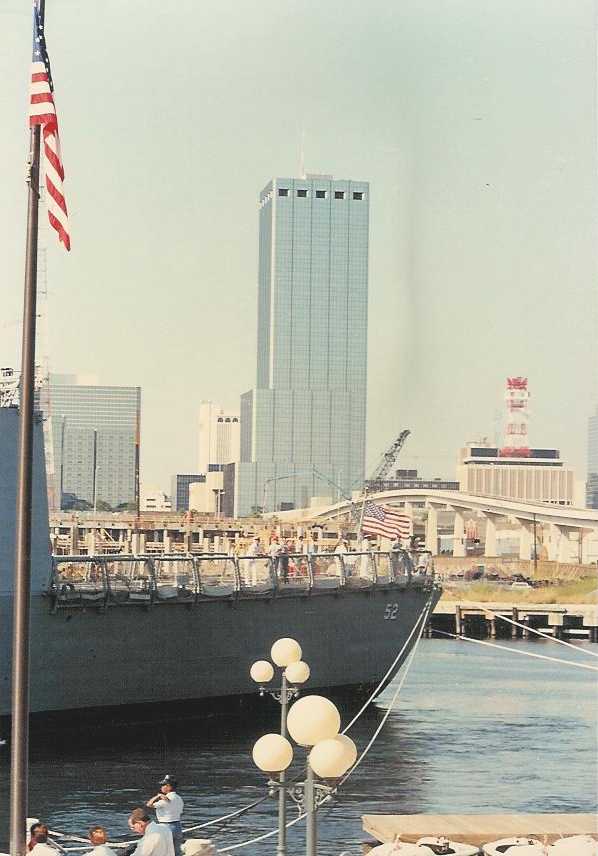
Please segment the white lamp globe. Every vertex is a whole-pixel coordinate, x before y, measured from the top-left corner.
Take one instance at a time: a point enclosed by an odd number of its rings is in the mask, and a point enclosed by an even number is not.
[[[290,638],[281,638],[274,643],[271,649],[271,657],[275,664],[281,667],[285,667],[293,663],[301,660],[302,650],[298,642]]]
[[[293,704],[289,711],[287,719],[287,727],[290,735],[300,746],[313,746],[319,742],[336,736],[340,728],[340,715],[335,705],[326,698],[316,695],[303,697]]]
[[[261,660],[253,663],[250,670],[250,677],[257,683],[261,684],[270,682],[274,675],[274,670],[272,665],[269,661]]]
[[[331,779],[340,777],[345,773],[349,766],[349,758],[346,746],[339,740],[333,738],[320,741],[313,747],[309,755],[309,764],[316,775],[325,779]]]
[[[343,734],[340,734],[334,739],[343,744],[346,754],[347,765],[346,770],[353,766],[357,759],[358,754],[356,745],[352,739]]]
[[[291,762],[293,757],[293,751],[290,741],[278,734],[273,733],[265,735],[258,739],[253,748],[252,755],[254,762],[258,768],[267,773],[278,773],[287,769]]]
[[[294,684],[301,684],[307,681],[310,675],[310,669],[307,663],[300,661],[292,663],[286,667],[284,674],[288,681]]]

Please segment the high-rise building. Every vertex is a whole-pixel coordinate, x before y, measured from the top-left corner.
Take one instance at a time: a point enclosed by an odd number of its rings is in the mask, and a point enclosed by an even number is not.
[[[69,375],[50,375],[49,402],[54,463],[55,495],[62,509],[81,508],[113,509],[137,506],[139,492],[139,451],[141,396],[141,387],[99,386],[91,378]]]
[[[598,508],[598,406],[594,415],[589,418],[588,423],[588,466],[586,488],[586,506],[590,508]]]
[[[302,179],[274,178],[260,193],[257,386],[241,398],[241,453],[235,472],[234,515],[243,517],[262,507],[268,510],[305,506],[313,495],[345,496],[364,482],[366,409],[369,210],[369,183],[311,175]],[[224,507],[230,509],[230,498],[225,490]]]
[[[211,471],[222,471],[223,465],[238,459],[239,453],[240,433],[239,412],[225,411],[219,404],[205,400],[200,403],[199,414],[199,454],[198,469],[200,473],[206,474]]]
[[[202,483],[206,482],[206,473],[197,473],[193,474],[185,473],[183,474],[177,474],[172,477],[171,484],[171,497],[173,510],[178,511],[185,511],[189,510],[189,489],[192,484]]]

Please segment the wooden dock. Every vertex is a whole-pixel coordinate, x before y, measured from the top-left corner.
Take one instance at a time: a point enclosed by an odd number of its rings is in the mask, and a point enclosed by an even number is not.
[[[456,843],[469,843],[479,847],[492,841],[513,836],[523,837],[532,835],[542,840],[546,835],[549,844],[563,836],[578,835],[591,835],[598,838],[598,817],[594,814],[511,814],[491,815],[483,814],[461,815],[412,814],[398,815],[363,815],[363,829],[380,843],[392,843],[400,834],[400,840],[409,843],[414,843],[420,838],[426,836],[445,836]]]
[[[447,629],[459,636],[466,635],[472,630],[479,635],[480,631],[489,638],[505,637],[518,638],[529,638],[530,634],[529,628],[541,630],[558,638],[576,637],[587,638],[592,642],[598,642],[598,607],[596,603],[578,604],[547,604],[524,602],[490,602],[481,604],[464,601],[459,602],[440,599],[429,621],[428,630]],[[522,628],[500,620],[500,616],[504,616],[516,622],[523,624]]]

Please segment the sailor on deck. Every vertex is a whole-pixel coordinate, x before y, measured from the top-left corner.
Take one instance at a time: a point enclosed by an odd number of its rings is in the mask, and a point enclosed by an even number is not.
[[[184,806],[183,800],[176,792],[177,783],[173,776],[167,775],[159,782],[160,788],[160,793],[150,799],[146,804],[150,808],[154,808],[158,824],[167,826],[172,833],[175,856],[181,856],[182,832],[181,817]]]

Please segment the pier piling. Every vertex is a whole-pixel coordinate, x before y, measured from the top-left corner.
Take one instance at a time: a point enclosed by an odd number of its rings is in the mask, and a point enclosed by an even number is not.
[[[461,607],[458,603],[455,608],[455,632],[457,636],[463,636],[463,619]]]
[[[513,622],[519,622],[519,613],[517,607],[512,607],[512,613],[511,617]],[[511,638],[516,640],[518,633],[518,628],[514,623],[511,627]]]

